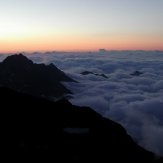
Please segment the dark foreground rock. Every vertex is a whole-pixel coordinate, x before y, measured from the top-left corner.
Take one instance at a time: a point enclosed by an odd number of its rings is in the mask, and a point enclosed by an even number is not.
[[[34,63],[26,57],[21,54],[17,55],[8,56],[1,64],[0,62],[0,85],[14,89],[18,91],[26,93],[37,96],[50,97],[56,97],[56,98],[72,93],[60,82],[74,82],[74,80],[69,77],[63,72],[56,67],[56,66],[52,64],[48,65],[40,64],[36,64]]]
[[[156,161],[153,153],[146,151],[135,143],[122,126],[108,119],[104,118],[90,108],[74,106],[66,100],[61,100],[54,103],[44,99],[34,97],[16,92],[4,87],[0,87],[1,117],[1,155],[1,159],[5,158],[5,161],[14,162],[67,162],[104,162],[115,163],[116,161],[121,162],[143,162],[147,163]]]

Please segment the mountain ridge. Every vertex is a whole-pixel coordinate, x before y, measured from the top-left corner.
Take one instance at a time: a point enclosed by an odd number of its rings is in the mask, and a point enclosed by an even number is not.
[[[86,107],[80,107],[73,105],[65,99],[55,102],[50,101],[46,99],[32,96],[17,92],[8,88],[0,87],[0,93],[1,105],[5,106],[0,109],[2,117],[1,143],[1,147],[3,150],[3,156],[7,155],[6,160],[17,160],[17,162],[22,162],[22,160],[29,161],[33,160],[50,162],[53,161],[57,161],[61,162],[64,161],[77,162],[90,161],[105,162],[107,161],[112,163],[117,161],[134,162],[134,163],[141,162],[154,163],[158,161],[162,162],[156,159],[153,153],[146,150],[136,144],[121,125],[113,121],[103,117],[90,108]]]
[[[69,77],[62,71],[58,69],[55,65],[51,64],[50,65],[38,64],[34,63],[25,56],[21,54],[17,54],[19,55],[12,55],[7,57],[4,61],[0,63],[0,85],[14,89],[21,92],[27,93],[32,95],[50,97],[56,98],[61,97],[67,94],[72,94],[72,92],[65,87],[61,82],[75,82],[74,80]]]

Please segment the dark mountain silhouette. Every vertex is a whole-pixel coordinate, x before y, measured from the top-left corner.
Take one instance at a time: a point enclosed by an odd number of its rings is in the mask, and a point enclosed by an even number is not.
[[[121,125],[103,117],[88,107],[79,107],[73,105],[64,99],[54,103],[45,99],[19,93],[3,87],[0,87],[1,111],[1,150],[1,159],[5,158],[5,161],[28,162],[56,162],[104,162],[115,163],[116,161],[121,162],[132,162],[136,163],[141,162],[149,163],[158,161],[160,160],[155,160],[154,154],[145,150],[136,144]]]
[[[84,71],[80,74],[85,75],[87,75],[92,74],[98,76],[105,77],[103,78],[108,78],[105,74],[93,73],[95,72],[88,71]]]
[[[0,85],[1,85],[23,92],[33,95],[39,96],[54,97],[59,97],[71,92],[61,84],[62,81],[67,82],[75,82],[71,78],[65,75],[65,73],[60,70],[55,66],[52,64],[48,65],[40,64],[36,64],[34,63],[26,57],[21,54],[17,55],[8,56],[1,64],[0,62]]]

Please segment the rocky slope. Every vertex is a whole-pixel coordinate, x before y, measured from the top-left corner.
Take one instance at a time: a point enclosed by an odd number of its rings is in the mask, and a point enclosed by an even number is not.
[[[120,162],[146,162],[144,163],[156,162],[156,160],[153,153],[147,151],[136,144],[121,125],[103,117],[91,109],[92,108],[74,106],[66,100],[61,100],[55,103],[42,98],[39,98],[24,94],[22,94],[4,87],[0,87],[1,115],[1,145],[2,157],[4,157],[6,161],[27,162],[31,161],[44,162],[95,162],[108,162],[112,163],[117,161]]]

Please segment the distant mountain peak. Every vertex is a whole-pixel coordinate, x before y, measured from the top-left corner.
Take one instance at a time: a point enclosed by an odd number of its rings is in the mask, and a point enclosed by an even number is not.
[[[138,71],[135,71],[129,75],[135,76],[139,76],[143,74],[143,72]]]
[[[100,73],[96,73],[89,71],[84,71],[80,73],[83,75],[87,75],[92,74],[98,76],[100,76],[104,78],[109,78],[104,74]]]

